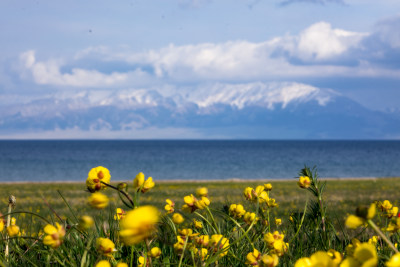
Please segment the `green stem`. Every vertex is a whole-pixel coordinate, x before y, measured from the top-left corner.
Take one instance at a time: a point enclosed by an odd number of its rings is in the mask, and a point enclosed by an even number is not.
[[[122,194],[128,199],[134,209],[136,207],[135,204],[130,196],[125,191],[121,190],[116,187],[106,183],[102,181],[101,182],[101,183],[115,190],[116,190]]]
[[[187,237],[186,237],[182,253],[180,257],[180,258],[179,262],[178,267],[181,267],[184,255],[184,253],[186,249],[187,243],[189,238]]]
[[[60,190],[57,189],[58,194],[59,194],[68,208],[75,219],[77,223],[79,221],[72,209],[71,207],[64,197],[61,193]]]
[[[304,210],[303,215],[301,219],[300,224],[295,234],[292,238],[288,243],[291,244],[292,241],[296,238],[299,233],[303,223],[306,213],[307,209],[308,199],[307,199]]]
[[[51,224],[48,220],[43,217],[42,216],[32,212],[26,211],[17,211],[13,212],[10,212],[1,216],[0,217],[1,218],[2,218],[9,215],[16,214],[20,214],[22,213],[34,215],[40,218],[46,222],[47,224]]]
[[[368,223],[375,231],[389,246],[394,252],[399,253],[399,252],[395,246],[393,244],[387,237],[386,235],[382,233],[382,232],[370,218],[369,220],[367,220]]]
[[[221,234],[220,233],[217,223],[216,225],[216,222],[209,208],[207,206],[206,208],[207,212],[209,215],[212,221],[217,232],[217,234]]]
[[[84,253],[82,257],[81,265],[79,266],[84,267],[86,263],[86,260],[87,254],[90,248],[90,246],[93,240],[93,235],[89,240],[85,249]]]

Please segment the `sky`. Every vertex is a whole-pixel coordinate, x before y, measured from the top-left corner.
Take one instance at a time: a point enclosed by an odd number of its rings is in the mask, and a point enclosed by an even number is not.
[[[53,95],[72,95],[84,90],[99,94],[132,88],[151,89],[158,88],[162,93],[169,94],[172,87],[177,91],[195,87],[207,88],[204,84],[224,83],[229,84],[242,84],[258,82],[293,82],[306,84],[314,87],[331,89],[373,110],[400,112],[400,1],[396,0],[223,0],[150,0],[145,1],[123,0],[115,1],[93,0],[82,1],[36,0],[14,1],[0,1],[0,106],[23,105],[31,101]]]

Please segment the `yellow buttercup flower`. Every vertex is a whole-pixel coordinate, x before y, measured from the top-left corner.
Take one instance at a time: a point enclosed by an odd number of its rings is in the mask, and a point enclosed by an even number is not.
[[[167,203],[164,208],[167,212],[168,213],[172,213],[174,212],[174,208],[175,204],[172,200],[168,199],[166,199],[166,203]]]
[[[193,251],[196,256],[198,256],[201,260],[202,261],[206,260],[208,257],[208,250],[206,248],[202,248],[200,249],[194,248],[194,250]]]
[[[98,252],[105,256],[110,257],[112,257],[112,253],[113,253],[118,250],[115,249],[115,244],[110,239],[106,238],[97,238],[96,243],[96,247]]]
[[[387,210],[385,216],[386,214],[386,217],[390,218],[395,217],[397,216],[399,212],[399,208],[394,206],[395,207],[390,208],[392,209]]]
[[[0,217],[0,231],[1,233],[4,229],[4,222]]]
[[[258,266],[258,262],[261,257],[261,256],[260,252],[256,249],[254,249],[253,252],[248,253],[246,257],[246,264],[253,266]]]
[[[153,247],[150,251],[149,255],[153,258],[159,258],[161,255],[161,249],[157,247]]]
[[[80,217],[79,221],[79,225],[78,225],[81,230],[87,230],[91,228],[94,224],[94,221],[92,217],[85,215],[81,217]]]
[[[200,197],[207,197],[208,195],[208,189],[205,187],[199,187],[201,188],[197,188],[196,193],[197,196]]]
[[[121,208],[117,208],[116,210],[116,214],[114,216],[114,220],[120,220],[124,217],[126,212],[122,209]]]
[[[120,263],[117,263],[116,267],[129,267],[127,263],[122,262],[118,262]]]
[[[98,192],[91,194],[91,195],[88,199],[88,203],[94,208],[99,209],[103,209],[108,206],[109,200],[107,196],[99,192]]]
[[[376,212],[376,204],[372,203],[369,207],[361,206],[356,209],[356,215],[349,215],[345,223],[346,227],[353,229],[354,229],[364,224],[367,220],[371,219],[375,216]]]
[[[20,232],[20,228],[16,225],[9,225],[11,226],[7,227],[7,232],[10,237],[12,237],[17,236]]]
[[[96,267],[111,267],[111,264],[106,260],[102,260],[98,262],[95,266]]]
[[[44,231],[46,235],[43,239],[43,244],[44,244],[53,248],[57,248],[58,247],[62,244],[65,234],[65,230],[62,226],[57,223],[56,222],[56,226],[55,226],[49,224],[45,226]]]
[[[388,211],[388,210],[392,209],[393,206],[389,200],[384,200],[381,204],[379,201],[379,208],[383,211]]]
[[[147,238],[151,237],[156,231],[156,225],[159,220],[159,212],[155,207],[151,206],[142,206],[126,213],[126,215],[120,222],[120,230],[119,234],[121,239],[123,243],[129,246],[138,243]]]
[[[282,219],[275,218],[275,223],[278,227],[279,226],[282,224]]]
[[[184,199],[185,204],[183,205],[182,209],[185,211],[189,212],[193,212],[197,209],[205,209],[210,204],[210,200],[206,197],[201,197],[201,199],[199,200],[191,194],[192,195],[185,196]]]
[[[302,258],[296,261],[295,266],[296,267],[312,267],[316,266],[321,267],[338,267],[339,265],[333,261],[331,257],[329,256],[327,252],[321,251],[317,251],[308,258]]]
[[[106,188],[107,186],[101,183],[102,182],[109,184],[110,182],[111,176],[109,171],[107,168],[100,166],[93,168],[89,171],[87,181],[86,179],[86,183],[87,189],[91,192],[95,192]]]
[[[278,265],[279,263],[279,258],[276,254],[268,255],[264,254],[266,255],[262,255],[260,261],[260,266],[263,267],[274,267]]]
[[[16,218],[14,217],[12,217],[10,221],[10,225],[16,225]]]
[[[400,253],[397,253],[393,255],[390,259],[390,260],[385,263],[386,267],[400,267]]]
[[[400,230],[400,218],[398,218],[400,217],[396,218],[395,222],[390,221],[388,227],[384,229],[384,231],[391,232],[395,232],[399,230]]]
[[[184,222],[184,218],[181,214],[177,213],[174,213],[172,216],[172,221],[176,224],[180,224]]]
[[[141,267],[147,266],[147,263],[145,266],[145,258],[142,256],[141,255],[138,259],[138,265],[136,266]]]
[[[310,187],[311,183],[311,181],[309,177],[307,176],[300,176],[299,178],[298,185],[302,188],[306,188]]]
[[[334,263],[339,265],[342,261],[343,257],[342,254],[337,251],[333,249],[329,249],[327,252],[328,255],[330,256]]]
[[[272,233],[269,232],[264,235],[264,240],[269,248],[274,248],[274,243],[277,241],[283,241],[284,239],[284,234],[281,234],[277,231],[276,231]]]
[[[357,216],[353,215],[349,215],[346,220],[345,223],[346,227],[351,229],[355,229],[359,227],[365,223],[365,221],[361,218]]]
[[[311,258],[304,257],[299,259],[298,259],[295,264],[294,267],[312,267],[313,265],[310,259]]]
[[[244,209],[243,205],[239,204],[231,204],[229,210],[229,214],[231,215],[235,218],[240,218],[247,212]]]
[[[195,219],[193,219],[193,224],[196,229],[203,229],[203,223],[202,222]]]
[[[201,246],[205,246],[205,247],[209,245],[210,237],[207,235],[201,235],[195,238],[196,245],[197,244]]]
[[[271,191],[272,189],[272,185],[269,183],[265,184],[264,183],[264,187],[266,191]]]
[[[255,213],[247,212],[245,213],[243,218],[246,223],[250,225],[253,221],[257,220],[256,215]]]
[[[229,246],[229,240],[221,235],[212,235],[210,241],[210,245],[212,249],[213,247],[214,252],[218,252],[221,257],[225,256],[228,252]]]
[[[153,181],[152,177],[149,177],[146,181],[144,175],[141,171],[135,178],[133,182],[134,188],[135,188],[143,193],[147,192],[148,191],[155,186],[155,183]]]
[[[177,241],[173,246],[176,253],[180,254],[182,253],[185,242],[185,238],[184,240],[181,236],[177,236]]]
[[[362,243],[356,248],[355,248],[353,256],[358,262],[362,264],[362,266],[377,266],[378,264],[378,257],[375,246],[371,244],[366,243]]]

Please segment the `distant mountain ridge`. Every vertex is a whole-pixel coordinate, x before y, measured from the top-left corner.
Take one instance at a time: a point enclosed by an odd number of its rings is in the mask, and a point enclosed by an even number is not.
[[[245,84],[227,84],[219,83],[192,90],[170,90],[168,94],[163,94],[157,90],[135,89],[118,91],[104,95],[94,92],[84,92],[74,95],[58,97],[54,96],[32,101],[24,105],[9,105],[0,110],[0,135],[6,133],[17,133],[73,129],[84,131],[128,131],[140,129],[186,128],[196,130],[206,136],[223,136],[227,138],[279,138],[346,139],[350,138],[375,139],[400,138],[400,117],[398,113],[387,113],[370,110],[349,99],[342,96],[332,90],[317,88],[309,85],[297,83],[265,83],[258,82]]]

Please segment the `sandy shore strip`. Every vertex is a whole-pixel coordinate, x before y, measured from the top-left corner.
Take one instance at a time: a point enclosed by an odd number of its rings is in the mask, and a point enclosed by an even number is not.
[[[299,178],[266,178],[254,179],[232,178],[226,179],[182,179],[160,180],[153,180],[157,183],[167,184],[170,183],[231,183],[262,182],[264,183],[270,181],[273,182],[292,182],[297,180]],[[339,177],[320,177],[320,180],[335,181],[362,181],[369,180],[373,181],[381,179],[400,179],[400,177]],[[79,181],[73,181],[68,181],[6,181],[0,182],[0,184],[74,184],[85,183],[85,180]],[[123,182],[129,182],[134,180],[132,179],[130,180],[118,181],[112,181],[113,184]]]

